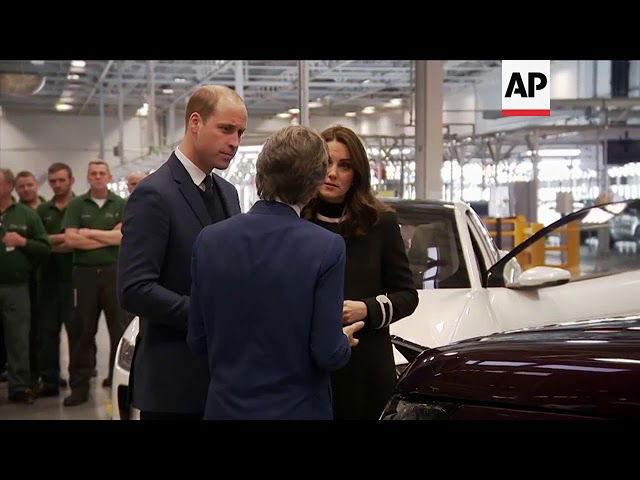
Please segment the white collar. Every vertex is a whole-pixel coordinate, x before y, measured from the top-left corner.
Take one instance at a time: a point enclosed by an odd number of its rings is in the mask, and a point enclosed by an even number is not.
[[[175,152],[176,157],[178,158],[185,168],[189,174],[193,181],[196,186],[200,187],[206,176],[206,174],[198,167],[176,147]]]
[[[275,201],[287,205],[293,209],[300,218],[301,212],[301,207],[297,205],[295,205],[289,204],[281,200],[277,197],[276,196]]]

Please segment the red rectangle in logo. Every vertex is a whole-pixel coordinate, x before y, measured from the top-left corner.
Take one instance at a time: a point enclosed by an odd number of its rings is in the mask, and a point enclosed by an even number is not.
[[[550,110],[502,110],[502,116],[550,116]]]

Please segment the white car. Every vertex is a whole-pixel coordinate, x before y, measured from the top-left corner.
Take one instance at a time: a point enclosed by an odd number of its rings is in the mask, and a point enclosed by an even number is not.
[[[585,208],[564,217],[538,232],[509,252],[498,250],[484,224],[470,206],[462,202],[414,201],[400,201],[388,202],[396,211],[419,298],[418,306],[412,315],[391,325],[391,333],[411,342],[428,347],[437,347],[468,338],[521,328],[615,315],[640,314],[640,250],[618,250],[609,238],[609,223],[617,216],[638,207],[640,199]],[[113,418],[134,417],[127,403],[128,373],[139,324],[136,317],[128,327],[119,345],[114,372],[113,391]],[[537,242],[546,242],[545,264],[561,264],[568,252],[557,237],[567,234],[561,228],[570,223],[580,230],[577,234],[578,264],[572,267],[573,273],[558,267],[539,266],[523,270],[515,257]],[[395,362],[400,368],[408,362],[394,347]]]
[[[139,317],[135,316],[129,324],[120,340],[117,350],[115,359],[113,372],[111,397],[112,403],[112,420],[139,420],[140,416],[140,411],[129,405],[129,376],[136,339],[139,331]]]
[[[392,204],[396,210],[419,296],[419,303],[413,315],[391,325],[391,333],[419,345],[437,347],[461,340],[507,330],[615,315],[640,314],[640,249],[621,250],[610,239],[610,224],[620,215],[638,208],[640,199],[584,208],[567,215],[536,233],[507,253],[497,249],[485,226],[473,210],[465,203],[419,202],[399,202]],[[565,269],[547,266],[537,266],[523,271],[515,257],[537,242],[544,242],[546,264],[564,264],[570,255],[579,260],[571,272]],[[566,226],[571,223],[575,242],[572,254],[565,249]],[[396,364],[405,364],[404,358],[395,350]]]

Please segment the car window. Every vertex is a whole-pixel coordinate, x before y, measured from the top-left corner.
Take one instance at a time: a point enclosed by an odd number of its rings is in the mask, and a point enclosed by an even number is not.
[[[394,206],[397,212],[400,228],[413,278],[415,288],[420,289],[451,288],[470,288],[470,281],[457,232],[453,211],[440,214],[436,212],[417,209],[399,209]]]
[[[637,203],[621,203],[590,209],[589,214],[580,219],[554,229],[549,232],[517,256],[523,269],[541,265],[562,268],[570,272],[572,281],[597,276],[607,275],[640,268],[640,209]]]
[[[485,259],[475,236],[473,230],[472,226],[468,223],[469,236],[470,236],[477,265],[478,265],[478,270],[483,278],[485,274],[488,269],[486,265]]]
[[[473,210],[467,210],[467,218],[471,225],[472,230],[478,234],[474,237],[481,246],[481,250],[488,256],[488,263],[487,268],[491,266],[500,259],[500,253],[487,229],[478,216]]]

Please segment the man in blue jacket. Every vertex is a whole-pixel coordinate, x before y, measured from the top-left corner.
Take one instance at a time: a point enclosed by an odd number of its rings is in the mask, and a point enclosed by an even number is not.
[[[256,184],[260,199],[247,214],[239,215],[206,228],[198,235],[193,248],[191,301],[187,341],[195,354],[208,354],[210,378],[204,419],[332,419],[332,411],[329,373],[348,363],[352,346],[358,342],[352,334],[364,326],[361,321],[342,329],[342,310],[345,261],[345,244],[340,236],[300,218],[300,210],[316,193],[326,174],[328,154],[325,141],[310,129],[293,125],[275,133],[266,142],[257,160]]]
[[[192,353],[187,346],[186,337],[191,285],[190,259],[193,242],[202,228],[240,213],[238,194],[234,186],[211,171],[215,168],[223,170],[227,168],[235,154],[247,125],[247,111],[241,98],[229,87],[209,85],[198,88],[188,100],[185,118],[185,135],[180,145],[161,167],[138,183],[126,205],[122,229],[123,236],[118,265],[118,288],[121,307],[140,317],[140,332],[136,342],[129,382],[132,405],[141,410],[141,419],[202,419],[209,377],[206,355]]]

